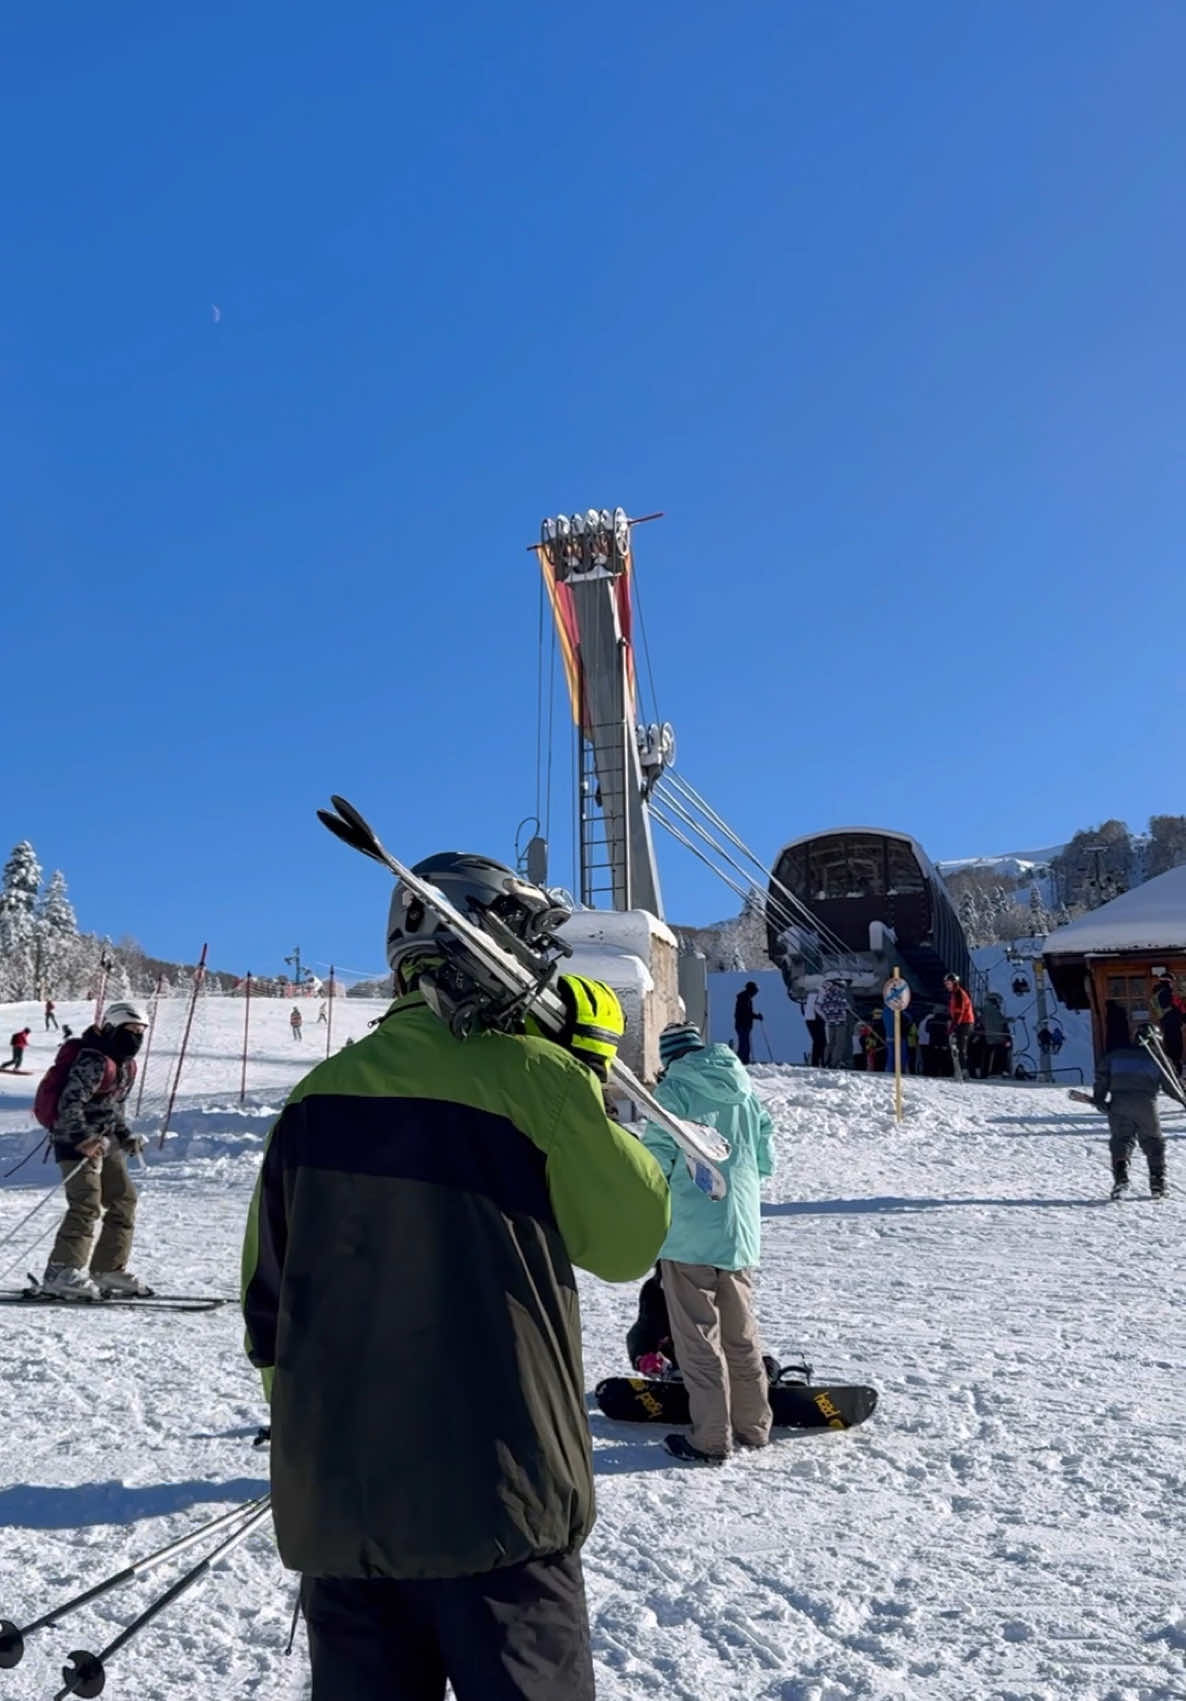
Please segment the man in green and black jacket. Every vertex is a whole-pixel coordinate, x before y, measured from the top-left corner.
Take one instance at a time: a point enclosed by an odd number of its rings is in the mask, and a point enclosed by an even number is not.
[[[607,1281],[635,1280],[651,1266],[669,1225],[668,1185],[647,1151],[605,1116],[597,1077],[623,1024],[610,989],[579,982],[600,1004],[600,1019],[574,1032],[569,1051],[542,1037],[490,1032],[459,1041],[417,990],[421,974],[440,968],[441,927],[397,885],[387,948],[401,995],[373,1034],[315,1069],[294,1091],[269,1140],[251,1212],[243,1257],[248,1352],[270,1392],[273,1514],[282,1561],[302,1574],[316,1701],[352,1701],[364,1695],[440,1701],[448,1679],[460,1701],[586,1701],[594,1690],[579,1550],[594,1521],[594,1499],[574,1263]],[[500,865],[451,853],[416,866],[477,922],[488,909],[513,926],[523,882]]]

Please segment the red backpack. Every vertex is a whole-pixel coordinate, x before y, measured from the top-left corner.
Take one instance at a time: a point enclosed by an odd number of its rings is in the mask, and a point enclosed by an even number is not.
[[[83,1047],[82,1039],[72,1038],[60,1047],[53,1063],[40,1082],[36,1090],[33,1108],[34,1117],[42,1127],[52,1132],[57,1119],[58,1103],[70,1069]],[[108,1096],[117,1085],[118,1071],[113,1060],[105,1057],[102,1078],[94,1096]]]

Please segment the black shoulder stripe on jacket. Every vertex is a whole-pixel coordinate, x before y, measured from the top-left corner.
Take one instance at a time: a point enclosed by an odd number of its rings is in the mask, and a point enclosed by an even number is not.
[[[288,1107],[277,1131],[284,1168],[303,1168],[419,1181],[480,1194],[507,1215],[528,1215],[552,1227],[556,1221],[547,1188],[545,1155],[511,1121],[489,1111],[447,1101],[430,1099],[317,1094]]]

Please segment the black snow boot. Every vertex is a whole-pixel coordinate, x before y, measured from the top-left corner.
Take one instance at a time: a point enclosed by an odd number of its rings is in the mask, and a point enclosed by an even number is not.
[[[1166,1197],[1167,1186],[1164,1173],[1150,1174],[1150,1193],[1152,1198],[1159,1199]]]
[[[1113,1173],[1113,1184],[1110,1196],[1113,1201],[1120,1199],[1128,1189],[1129,1183],[1128,1172],[1126,1168],[1114,1168]]]
[[[721,1466],[726,1462],[727,1454],[711,1454],[696,1448],[684,1434],[676,1432],[666,1436],[663,1444],[667,1452],[681,1463],[708,1466]]]

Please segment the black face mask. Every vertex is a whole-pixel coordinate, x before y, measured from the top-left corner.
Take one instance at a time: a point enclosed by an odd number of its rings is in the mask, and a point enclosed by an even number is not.
[[[106,1051],[117,1062],[131,1059],[140,1051],[144,1035],[124,1025],[115,1029],[106,1039]]]

